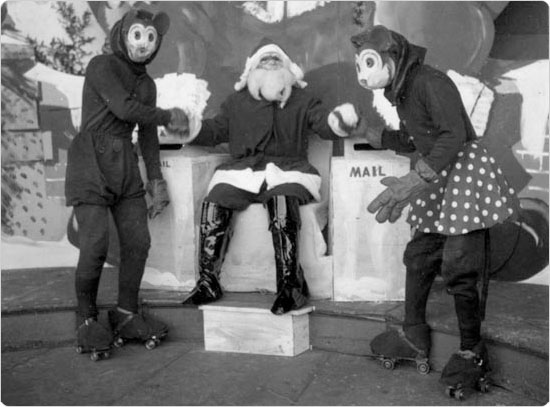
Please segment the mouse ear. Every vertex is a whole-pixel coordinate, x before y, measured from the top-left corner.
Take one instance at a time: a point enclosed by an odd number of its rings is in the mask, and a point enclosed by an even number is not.
[[[367,41],[368,38],[366,33],[363,32],[352,36],[350,39],[351,42],[353,46],[357,49],[361,48],[363,44]]]
[[[162,36],[165,35],[169,28],[170,24],[170,19],[168,15],[164,12],[158,12],[153,18],[153,24],[158,34]]]

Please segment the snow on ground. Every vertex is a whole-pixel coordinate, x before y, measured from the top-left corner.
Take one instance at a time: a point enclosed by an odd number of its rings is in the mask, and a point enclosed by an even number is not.
[[[0,258],[1,270],[19,269],[64,267],[76,267],[79,253],[78,249],[71,245],[66,237],[58,241],[35,241],[31,239],[19,236],[7,236],[3,235],[1,241]],[[162,272],[148,267],[144,276],[143,287],[150,286],[177,289],[187,288],[193,286],[193,282],[180,282],[170,273]],[[550,285],[550,267],[548,266],[533,277],[521,283]]]
[[[77,263],[79,253],[78,249],[71,245],[66,237],[58,241],[37,241],[21,236],[6,236],[2,235],[0,262],[2,270],[13,269],[38,268],[61,267],[75,267]]]
[[[0,260],[1,270],[8,270],[42,268],[69,267],[76,267],[78,260],[79,250],[70,244],[66,236],[59,241],[37,241],[21,236],[7,236],[3,235],[1,241]],[[147,267],[142,282],[142,287],[147,288],[161,288],[177,290],[185,289],[190,290],[194,285],[195,281],[188,281],[183,283],[179,282],[173,274]]]

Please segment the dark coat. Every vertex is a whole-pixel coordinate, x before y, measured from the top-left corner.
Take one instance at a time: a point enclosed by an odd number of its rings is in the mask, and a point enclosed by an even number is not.
[[[385,130],[382,135],[382,147],[404,153],[417,152],[421,154],[424,160],[437,174],[456,160],[458,153],[466,142],[477,138],[473,127],[463,105],[460,94],[452,80],[444,73],[430,66],[423,64],[425,49],[406,43],[407,50],[404,59],[397,62],[396,76],[389,87],[385,89],[385,96],[396,107],[400,122],[400,129],[396,131]]]
[[[130,187],[139,190],[124,191],[117,185],[109,185],[113,182],[127,184],[124,180],[128,171],[132,172],[131,176],[135,178],[137,167],[135,156],[126,152],[111,155],[110,159],[118,161],[132,159],[134,162],[106,166],[98,160],[98,154],[103,154],[106,145],[110,149],[112,138],[119,138],[120,146],[131,148],[132,130],[138,125],[138,141],[143,157],[149,179],[161,179],[157,126],[169,124],[171,112],[156,107],[156,85],[147,72],[144,64],[134,63],[128,58],[121,31],[122,19],[113,28],[111,35],[111,46],[114,54],[96,56],[88,63],[83,90],[81,130],[73,140],[69,149],[65,188],[66,196],[66,204],[70,206],[82,203],[97,204],[110,204],[122,194],[137,196],[144,194],[143,188],[136,183]]]
[[[246,89],[230,94],[221,107],[221,111],[215,118],[204,120],[201,130],[193,144],[213,146],[228,141],[231,160],[219,166],[218,169],[229,170],[239,170],[250,168],[254,171],[263,171],[268,163],[272,163],[284,171],[290,170],[313,174],[319,173],[307,160],[308,136],[315,133],[324,139],[334,140],[338,138],[328,126],[327,119],[329,112],[322,106],[321,102],[304,89],[294,88],[291,95],[283,109],[276,103],[255,100]]]

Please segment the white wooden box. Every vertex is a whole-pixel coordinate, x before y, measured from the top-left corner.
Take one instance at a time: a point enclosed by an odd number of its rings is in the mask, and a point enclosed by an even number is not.
[[[309,313],[313,311],[314,307],[310,306],[279,316],[272,314],[269,309],[252,307],[213,305],[204,305],[199,307],[203,312],[205,350],[210,351],[230,352],[254,354],[286,356],[296,356],[310,349],[309,332]]]
[[[334,280],[334,291],[333,300],[338,301],[394,301],[404,299],[405,279],[405,268],[403,264],[403,254],[407,243],[410,239],[410,226],[406,223],[407,207],[403,212],[402,218],[392,224],[388,222],[381,224],[375,220],[375,215],[368,212],[366,208],[373,199],[386,188],[379,181],[386,176],[401,176],[409,172],[409,160],[390,151],[362,151],[348,156],[332,158],[331,185],[331,234]]]
[[[159,216],[149,222],[152,243],[142,284],[142,288],[158,288],[187,291],[193,288],[198,277],[198,246],[200,215],[202,202],[207,193],[207,188],[216,167],[230,157],[226,154],[214,154],[196,146],[186,146],[180,150],[162,150],[160,154],[163,174],[168,186],[171,203]],[[276,291],[276,273],[272,238],[268,226],[267,210],[260,204],[253,204],[243,211],[235,211],[232,222],[234,231],[222,267],[220,282],[225,292]],[[328,221],[328,211],[329,167],[332,144],[313,136],[310,140],[310,160],[322,174],[323,180],[321,190],[322,202],[300,206],[302,224],[299,237],[299,251],[300,261],[310,290],[311,298],[330,298],[332,294],[332,259],[327,254],[327,247],[322,231]],[[144,177],[144,165],[140,159],[141,170]]]
[[[170,199],[170,203],[161,214],[149,221],[149,228],[152,240],[152,244],[147,261],[147,266],[141,286],[179,290],[191,290],[195,285],[196,280],[198,235],[202,202],[207,192],[207,187],[216,167],[230,157],[225,154],[217,154],[209,153],[204,149],[190,146],[186,146],[179,150],[161,150],[160,157],[163,176],[167,183]],[[140,158],[140,165],[143,176],[145,172],[143,162]],[[150,199],[147,194],[146,199]]]

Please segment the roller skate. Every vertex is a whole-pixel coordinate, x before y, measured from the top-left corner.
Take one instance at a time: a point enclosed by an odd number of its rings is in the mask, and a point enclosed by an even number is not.
[[[84,320],[77,328],[77,340],[76,353],[90,353],[90,359],[95,362],[101,359],[106,359],[110,357],[110,349],[113,343],[113,335],[111,331],[92,317]]]
[[[128,313],[117,310],[110,310],[108,314],[109,316],[109,321],[115,335],[114,346],[121,347],[128,341],[140,341],[144,343],[146,349],[151,350],[160,344],[161,340],[168,334],[168,327],[163,323],[149,317],[146,319],[141,315],[137,313]]]
[[[464,400],[471,392],[476,391],[485,393],[489,391],[490,384],[487,374],[490,370],[488,362],[488,356],[486,348],[483,342],[479,342],[472,350],[459,351],[452,355],[442,372],[440,382],[446,385],[446,394],[450,397],[459,400]]]
[[[375,337],[371,342],[371,350],[375,358],[379,360],[384,368],[392,370],[399,361],[410,361],[415,363],[418,373],[423,374],[428,374],[430,370],[430,366],[428,360],[430,345],[430,328],[426,323],[405,328],[406,332],[401,329],[391,329]]]

